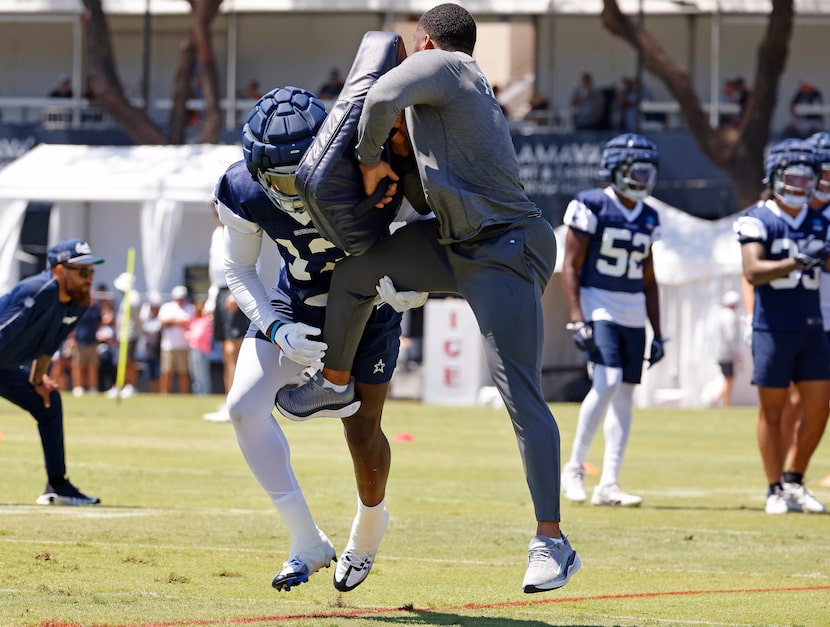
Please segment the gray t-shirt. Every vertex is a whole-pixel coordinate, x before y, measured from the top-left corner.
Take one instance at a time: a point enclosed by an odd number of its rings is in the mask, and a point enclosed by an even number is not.
[[[376,164],[398,113],[406,108],[406,121],[426,199],[439,221],[442,244],[464,241],[474,237],[485,227],[512,223],[523,218],[540,215],[540,211],[528,198],[519,177],[518,163],[507,123],[490,86],[474,59],[465,53],[428,49],[416,53],[379,78],[368,92],[358,127],[357,159],[368,166]]]

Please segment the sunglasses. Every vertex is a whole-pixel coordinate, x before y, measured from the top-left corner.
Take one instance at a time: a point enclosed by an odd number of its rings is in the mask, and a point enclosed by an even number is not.
[[[95,275],[95,269],[91,267],[83,266],[78,266],[63,264],[66,269],[69,270],[77,271],[81,278],[89,278]]]

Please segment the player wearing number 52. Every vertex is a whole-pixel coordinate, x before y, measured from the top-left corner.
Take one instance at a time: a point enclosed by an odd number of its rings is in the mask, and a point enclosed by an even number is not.
[[[591,365],[592,386],[581,406],[571,457],[563,468],[561,484],[564,497],[575,502],[585,502],[584,465],[591,444],[604,418],[605,448],[600,481],[593,491],[591,504],[611,506],[639,506],[642,498],[621,491],[618,479],[632,424],[634,387],[640,382],[646,342],[646,317],[654,333],[648,357],[649,368],[663,358],[665,340],[661,334],[658,286],[655,277],[651,249],[660,232],[658,212],[646,202],[656,181],[660,157],[655,144],[645,137],[634,134],[624,134],[610,140],[605,146],[601,158],[601,166],[609,186],[580,192],[569,204],[563,220],[568,227],[562,278],[569,306],[569,330],[573,331],[576,347],[585,352]]]

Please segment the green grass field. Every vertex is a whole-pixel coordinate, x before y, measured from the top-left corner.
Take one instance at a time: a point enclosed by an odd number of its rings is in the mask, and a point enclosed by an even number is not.
[[[803,515],[769,516],[763,512],[764,479],[755,442],[755,408],[691,411],[671,409],[638,410],[622,478],[623,487],[645,497],[641,509],[625,510],[563,504],[563,529],[582,558],[583,568],[566,587],[550,593],[526,595],[521,592],[527,544],[536,528],[513,433],[504,409],[436,407],[401,401],[389,402],[384,420],[387,435],[412,434],[412,442],[392,442],[393,464],[387,498],[391,521],[374,569],[364,584],[350,593],[340,593],[331,586],[332,568],[287,593],[273,590],[269,582],[287,556],[287,536],[274,509],[242,460],[231,425],[204,422],[200,414],[216,409],[219,397],[140,396],[122,401],[64,395],[69,476],[83,491],[101,496],[104,504],[90,509],[34,506],[44,484],[42,457],[34,419],[3,400],[0,407],[0,625],[148,625],[288,625],[530,627],[536,625],[830,625],[830,516]],[[293,463],[318,522],[340,551],[346,542],[357,502],[351,466],[338,419],[301,423],[281,422],[292,445]],[[830,471],[830,435],[814,456],[807,483],[819,499],[830,504],[830,489],[818,485]],[[568,454],[576,422],[577,404],[553,405]],[[588,461],[599,467],[603,441],[599,435]]]

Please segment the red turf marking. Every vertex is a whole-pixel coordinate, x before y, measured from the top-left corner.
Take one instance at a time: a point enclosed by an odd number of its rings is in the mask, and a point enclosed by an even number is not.
[[[830,590],[830,585],[800,587],[702,590],[653,592],[575,597],[565,597],[496,603],[478,604],[468,604],[443,608],[430,607],[424,608],[405,607],[391,608],[372,608],[280,616],[267,616],[230,619],[218,619],[114,625],[66,623],[61,621],[47,621],[40,623],[40,627],[179,627],[191,625],[247,624],[315,619],[326,619],[346,617],[357,617],[378,614],[415,612],[416,611],[429,612],[459,610],[475,610],[548,604],[553,603],[573,603],[593,601],[718,594],[746,594]]]

